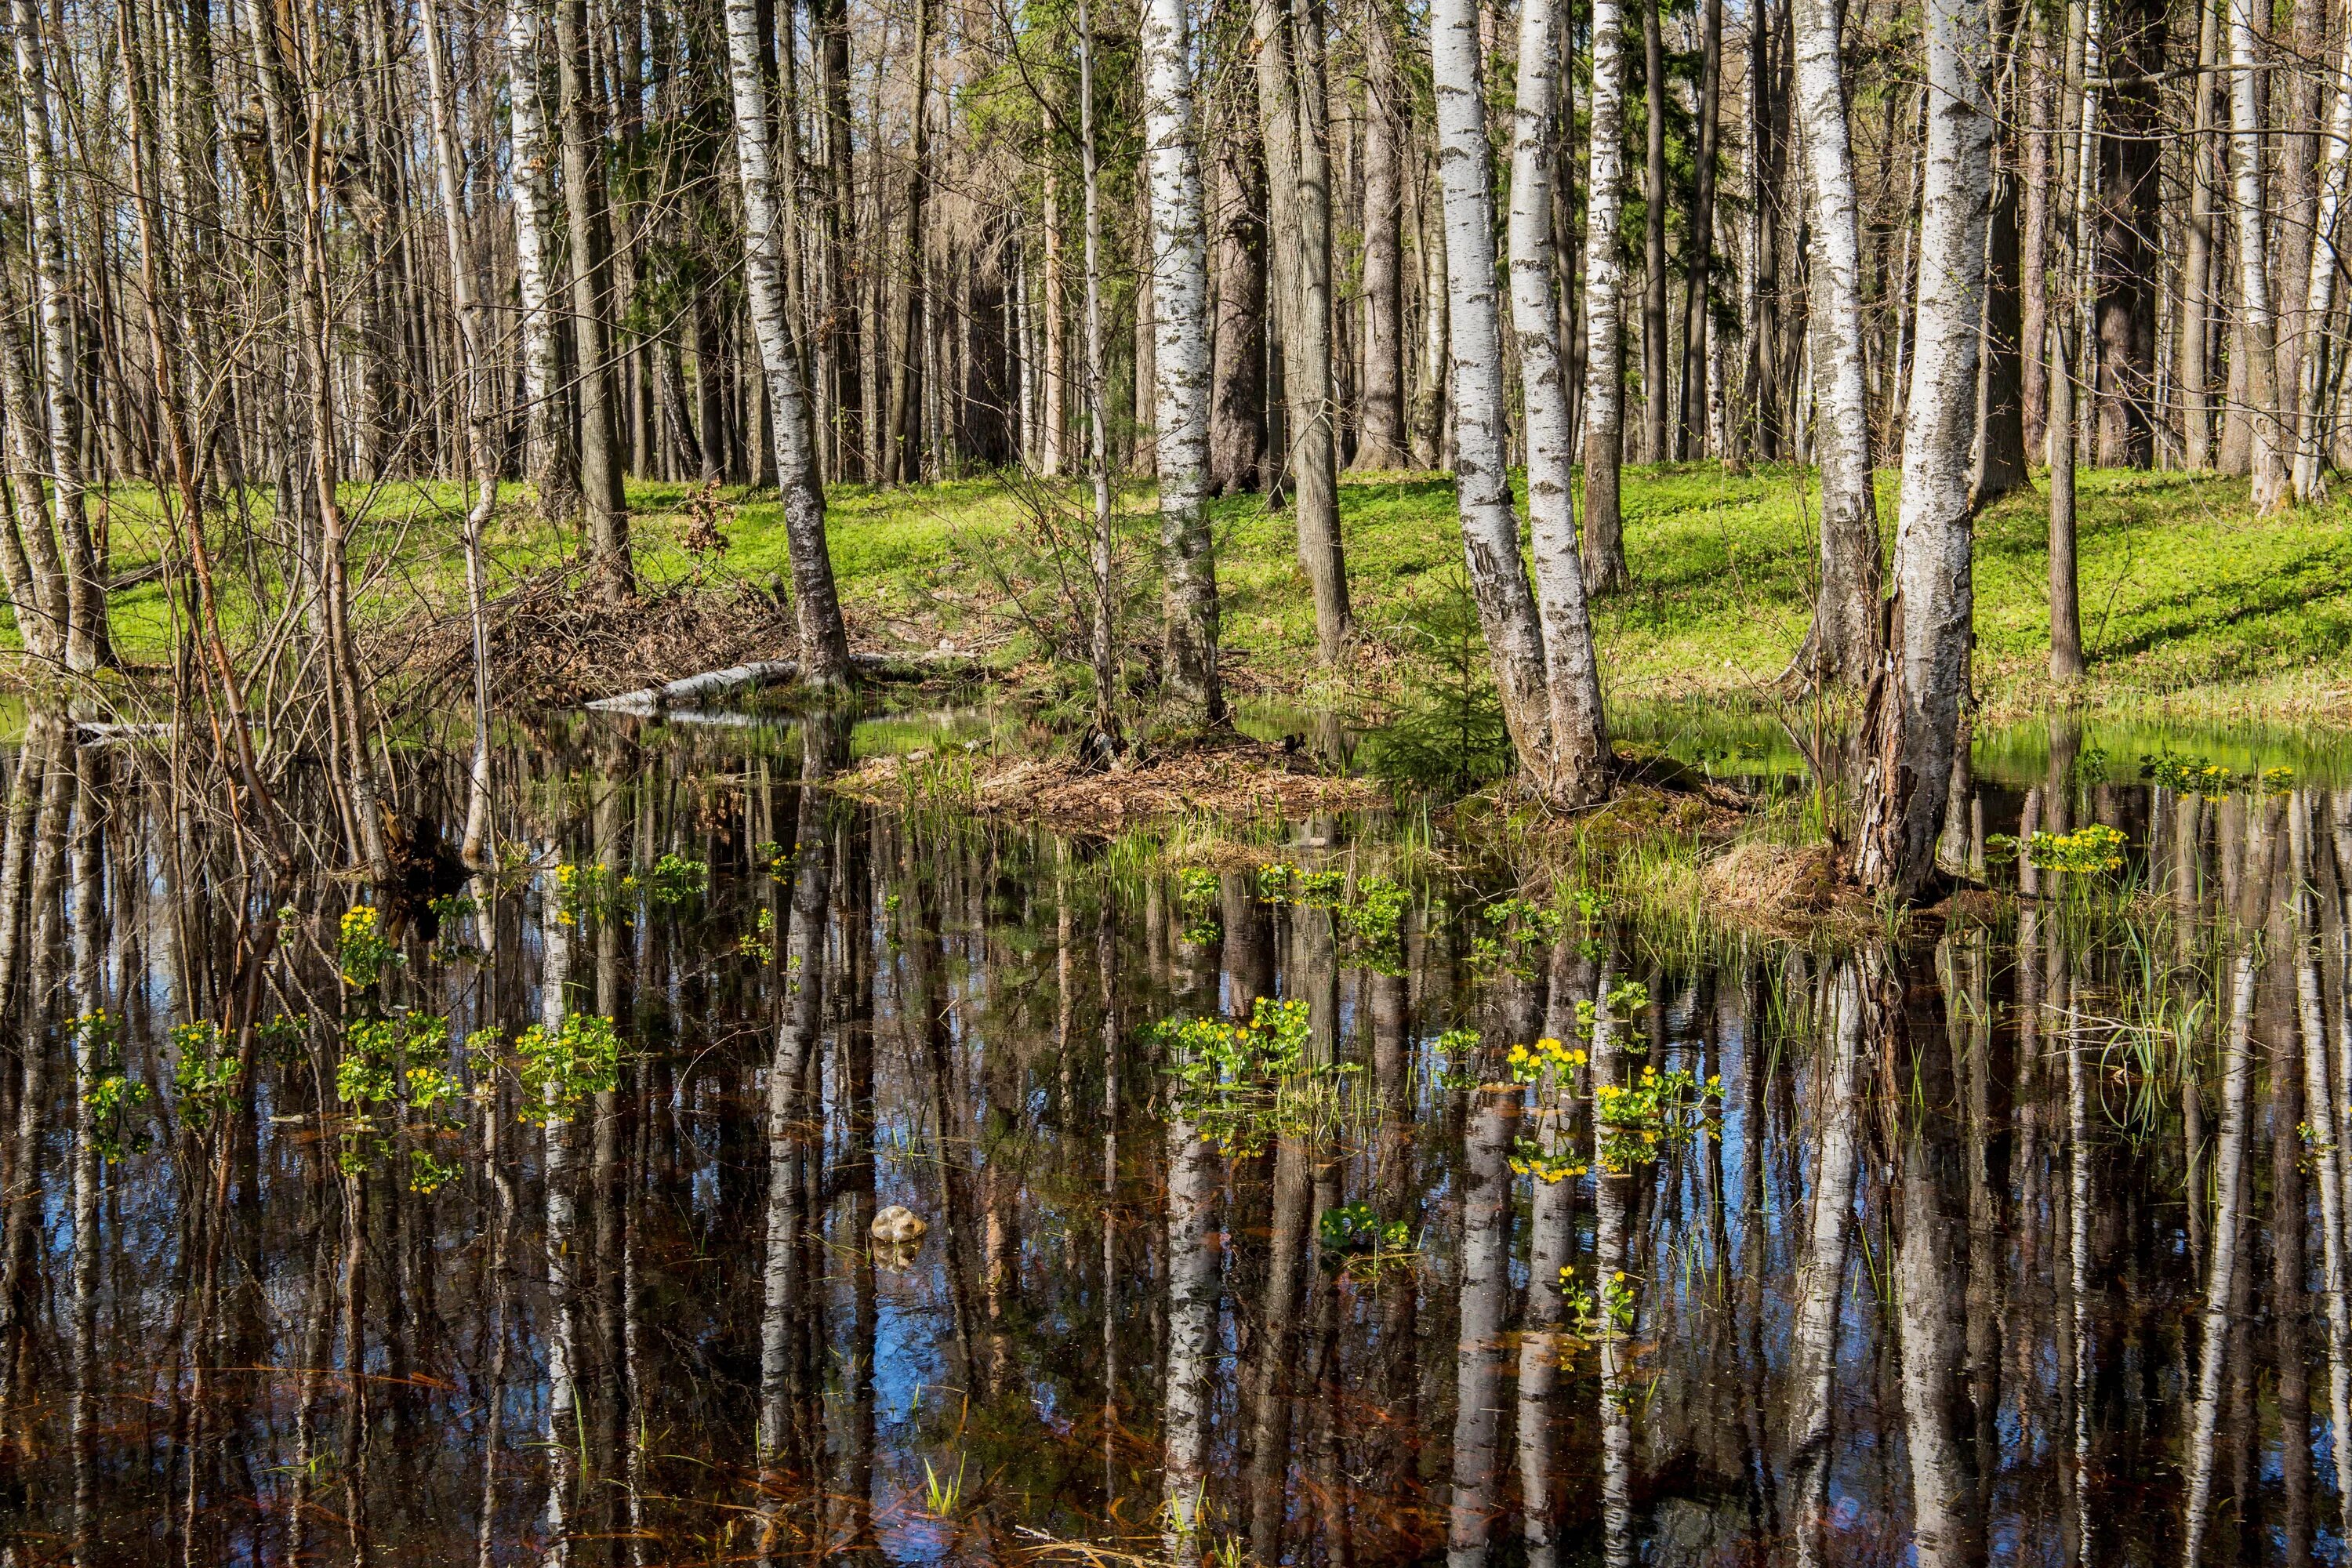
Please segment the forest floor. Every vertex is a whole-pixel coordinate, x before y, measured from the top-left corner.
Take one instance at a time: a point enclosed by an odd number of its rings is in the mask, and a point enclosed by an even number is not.
[[[2084,474],[2080,568],[2090,708],[2132,718],[2352,726],[2352,508],[2343,500],[2272,519],[2252,515],[2243,479],[2104,469]],[[1695,702],[1713,709],[1765,708],[1809,617],[1814,552],[1811,475],[1785,466],[1734,476],[1708,463],[1627,470],[1625,542],[1635,586],[1596,610],[1603,670],[1612,702]],[[844,487],[830,498],[831,544],[854,645],[882,650],[950,647],[1042,689],[1054,685],[1050,649],[1082,646],[1084,497],[993,477],[887,491]],[[1450,482],[1441,475],[1349,479],[1340,492],[1359,654],[1338,683],[1317,669],[1312,607],[1288,515],[1252,495],[1218,503],[1214,512],[1229,681],[1236,692],[1308,708],[1381,700],[1408,670],[1473,656]],[[776,596],[788,574],[780,507],[734,491],[713,509],[681,484],[631,487],[640,578],[662,614],[626,623],[667,628],[612,665],[672,675],[760,654],[789,626]],[[464,600],[456,486],[380,487],[359,506],[353,560],[367,619],[419,649],[459,627]],[[1999,502],[1979,521],[1977,552],[1978,687],[1991,722],[2038,712],[2059,696],[2046,679],[2045,502],[2040,489]],[[533,524],[515,490],[492,537],[494,590],[545,603],[577,538]],[[162,663],[170,646],[170,600],[160,581],[113,595],[117,646],[131,663]],[[153,554],[142,494],[123,490],[110,500],[116,574],[127,574]],[[1157,534],[1148,488],[1120,495],[1118,522],[1129,560],[1144,560]],[[1137,656],[1148,658],[1153,605],[1140,581],[1124,612]],[[1891,535],[1897,483],[1881,475],[1880,514]],[[247,580],[247,562],[216,567],[230,583]]]

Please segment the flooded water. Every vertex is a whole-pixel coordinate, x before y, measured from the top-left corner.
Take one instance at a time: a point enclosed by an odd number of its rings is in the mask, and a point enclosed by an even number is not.
[[[416,834],[408,887],[379,907],[297,850],[282,872],[236,854],[148,757],[36,718],[15,752],[0,875],[0,1542],[12,1563],[2298,1563],[2345,1559],[2347,1502],[2333,1441],[2352,1403],[2345,1258],[2352,1083],[2347,966],[2352,795],[2232,756],[2221,773],[2075,735],[1983,753],[1952,847],[2024,896],[1839,949],[1699,935],[1589,900],[1542,908],[1378,822],[1318,822],[1168,855],[853,803],[815,786],[862,742],[843,726],[554,733],[500,753],[502,873],[469,881]],[[454,822],[457,766],[404,765],[403,820]]]

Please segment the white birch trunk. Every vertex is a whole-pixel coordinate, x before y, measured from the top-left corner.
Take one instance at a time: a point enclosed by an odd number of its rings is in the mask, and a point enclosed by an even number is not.
[[[1811,308],[1806,344],[1815,410],[1811,428],[1821,489],[1821,584],[1814,622],[1801,660],[1811,661],[1805,674],[1824,679],[1866,679],[1878,638],[1879,542],[1871,468],[1862,315],[1863,277],[1858,207],[1845,89],[1840,62],[1837,0],[1791,0],[1794,54],[1793,89],[1801,127],[1811,208]]]
[[[1970,491],[1992,151],[1988,89],[1993,51],[1983,0],[1929,0],[1926,20],[1928,102],[1913,368],[1905,432],[1900,514],[1895,556],[1895,592],[1885,668],[1872,684],[1869,712],[1876,719],[1863,777],[1857,873],[1865,887],[1890,889],[1908,900],[1933,872],[1969,667],[1972,609]]]
[[[2289,494],[2275,385],[2275,315],[2269,276],[2266,172],[2257,73],[2263,68],[2252,0],[2229,0],[2231,121],[2230,144],[2239,277],[2241,342],[2245,355],[2244,393],[2251,439],[2250,462],[2252,499],[2257,512],[2275,511],[2288,503]]]
[[[61,211],[56,180],[50,86],[44,62],[40,11],[32,0],[13,0],[14,44],[23,129],[26,191],[39,333],[35,349],[46,397],[49,479],[66,580],[65,662],[70,670],[84,673],[113,660],[106,624],[106,601],[87,523],[80,464],[79,410],[73,372],[74,323],[67,301],[66,263]]]
[[[1586,528],[1581,561],[1591,587],[1602,592],[1623,584],[1620,484],[1624,415],[1622,362],[1623,271],[1618,234],[1622,210],[1622,139],[1625,86],[1622,0],[1593,0],[1588,197],[1583,282],[1587,348],[1582,407]]]
[[[848,650],[826,542],[824,503],[784,283],[784,245],[773,168],[772,125],[762,60],[761,15],[756,0],[727,0],[726,17],[732,114],[745,216],[745,285],[769,395],[803,671],[811,684],[838,685],[848,677]]]
[[[519,321],[528,435],[526,467],[539,489],[541,514],[551,521],[572,515],[579,503],[568,415],[562,393],[562,374],[556,315],[551,307],[554,221],[549,181],[550,160],[536,38],[536,13],[531,0],[511,0],[506,19],[506,47],[509,77],[509,135],[511,204],[516,234]]]
[[[1146,0],[1141,33],[1146,92],[1144,107],[1151,245],[1152,385],[1163,575],[1164,666],[1171,694],[1189,717],[1211,724],[1223,713],[1217,672],[1218,612],[1214,559],[1206,510],[1209,491],[1208,421],[1212,383],[1206,318],[1207,267],[1186,0]]]
[[[1511,302],[1524,400],[1528,503],[1539,621],[1546,662],[1555,792],[1580,799],[1591,792],[1586,777],[1605,771],[1609,756],[1597,663],[1572,508],[1575,434],[1570,422],[1555,288],[1557,263],[1553,239],[1554,156],[1561,71],[1561,15],[1557,0],[1524,0],[1521,11],[1508,236]]]
[[[2325,142],[2305,311],[2308,338],[2303,352],[2297,397],[2293,489],[2297,501],[2316,502],[2326,499],[2326,456],[2322,436],[2321,406],[2327,382],[2326,334],[2335,302],[2342,216],[2352,163],[2347,163],[2347,148],[2352,148],[2352,40],[2348,40],[2330,88],[2331,100]]]
[[[1541,795],[1562,804],[1580,802],[1601,786],[1599,772],[1581,778],[1558,767],[1543,631],[1522,558],[1507,466],[1507,430],[1499,317],[1496,295],[1492,195],[1479,40],[1479,11],[1475,0],[1442,0],[1432,7],[1431,42],[1437,121],[1437,156],[1443,183],[1455,435],[1457,505],[1467,566],[1507,726],[1520,762]]]

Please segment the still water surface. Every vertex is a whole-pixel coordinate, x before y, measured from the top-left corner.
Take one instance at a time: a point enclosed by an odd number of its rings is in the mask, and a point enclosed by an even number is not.
[[[220,847],[140,758],[37,718],[8,761],[0,1079],[0,1542],[12,1563],[970,1562],[2144,1563],[2342,1562],[2346,1505],[2332,1440],[2352,1401],[2346,1279],[2352,800],[2319,773],[2183,791],[2072,731],[1981,754],[1965,852],[2024,895],[1908,937],[1807,950],[1587,908],[1546,917],[1504,879],[1401,848],[1380,821],[1297,823],[1255,847],[1156,857],[1013,826],[861,806],[816,787],[857,742],[842,727],[562,733],[501,757],[506,873],[468,883],[423,851],[411,892],[354,918],[352,884],[312,868],[274,880]],[[2067,877],[2004,860],[1999,835],[2116,830],[2124,870]],[[446,820],[457,769],[404,772],[404,811]],[[1161,1024],[1254,1016],[1244,1047]],[[913,1243],[869,1239],[891,1205],[926,1222]]]

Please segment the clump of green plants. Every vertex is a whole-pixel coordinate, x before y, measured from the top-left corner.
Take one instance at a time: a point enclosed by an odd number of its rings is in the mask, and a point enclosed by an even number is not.
[[[1360,1284],[1374,1284],[1386,1272],[1412,1269],[1420,1257],[1412,1245],[1411,1226],[1403,1220],[1385,1221],[1372,1205],[1356,1203],[1326,1209],[1319,1215],[1318,1229],[1320,1256],[1326,1267],[1345,1273]]]
[[[403,1013],[385,1018],[358,1020],[348,1027],[335,1078],[337,1100],[348,1108],[337,1163],[345,1174],[361,1175],[380,1159],[395,1158],[404,1141],[409,1144],[407,1183],[412,1191],[429,1194],[457,1174],[456,1166],[440,1161],[429,1145],[438,1137],[459,1129],[454,1108],[461,1091],[447,1065],[449,1029],[447,1018],[434,1014]]]
[[[1631,1085],[1598,1084],[1592,1092],[1599,1163],[1612,1174],[1622,1174],[1711,1130],[1722,1092],[1718,1075],[1701,1083],[1687,1070],[1644,1066]]]
[[[1351,1063],[1307,1064],[1305,1058],[1311,1034],[1307,1006],[1303,1001],[1257,998],[1249,1024],[1236,1026],[1208,1018],[1170,1019],[1155,1026],[1154,1037],[1165,1054],[1178,1111],[1199,1129],[1203,1139],[1229,1153],[1257,1153],[1276,1135],[1331,1136],[1355,1119],[1361,1110],[1343,1088],[1361,1068]]]
[[[208,1131],[237,1102],[240,1073],[237,1058],[227,1051],[219,1026],[207,1020],[176,1026],[170,1031],[173,1085],[179,1113],[184,1121],[198,1131]]]
[[[1445,1090],[1464,1091],[1479,1087],[1480,1079],[1475,1068],[1475,1058],[1483,1044],[1481,1033],[1474,1027],[1458,1026],[1441,1032],[1432,1043],[1432,1068],[1435,1086]]]
[[[1559,938],[1565,929],[1565,917],[1559,909],[1539,905],[1525,898],[1511,897],[1487,904],[1480,912],[1481,929],[1474,930],[1469,946],[1472,962],[1480,966],[1532,975],[1535,957]]]
[[[2115,827],[2095,823],[2064,834],[2039,831],[2033,834],[2029,848],[2033,866],[2042,870],[2090,875],[2110,874],[2122,868],[2125,863],[2126,837]]]
[[[2180,793],[2199,795],[2216,801],[2231,793],[2278,795],[2293,788],[2294,770],[2281,766],[2263,769],[2257,773],[2237,773],[2204,758],[2167,752],[2141,755],[2140,776],[2153,784]]]
[[[310,1020],[308,1014],[289,1015],[279,1013],[257,1025],[257,1047],[267,1059],[282,1067],[292,1065],[300,1058],[308,1037]]]
[[[112,1163],[150,1148],[153,1138],[138,1111],[153,1098],[148,1085],[126,1070],[122,1055],[120,1018],[100,1008],[74,1017],[66,1026],[79,1065],[90,1086],[81,1099],[90,1113],[87,1122],[91,1143],[104,1163]]]
[[[1556,1037],[1546,1037],[1530,1045],[1514,1045],[1505,1058],[1513,1082],[1533,1087],[1539,1121],[1538,1134],[1516,1139],[1509,1166],[1515,1173],[1549,1184],[1584,1175],[1589,1167],[1561,1143],[1558,1112],[1560,1102],[1572,1093],[1573,1075],[1589,1061],[1584,1048],[1570,1047]]]
[[[737,937],[737,952],[754,958],[763,964],[772,962],[774,956],[773,941],[775,923],[773,910],[763,907],[757,912],[753,930]]]
[[[1221,910],[1221,880],[1216,871],[1203,867],[1184,868],[1178,874],[1178,904],[1185,922],[1182,933],[1183,941],[1198,945],[1216,941],[1222,931]]]
[[[1381,973],[1395,974],[1403,973],[1403,921],[1412,901],[1408,889],[1386,877],[1375,874],[1360,879],[1354,899],[1340,910],[1341,923],[1360,960],[1367,966]]]
[[[1637,1303],[1635,1284],[1624,1270],[1616,1270],[1599,1283],[1598,1292],[1576,1283],[1571,1268],[1562,1268],[1560,1277],[1568,1319],[1576,1336],[1588,1342],[1621,1342],[1631,1335],[1635,1321]]]
[[[650,901],[661,907],[674,908],[703,896],[708,890],[709,876],[709,863],[670,852],[663,853],[643,880]]]
[[[362,904],[347,909],[340,919],[338,939],[338,963],[344,984],[362,991],[376,984],[389,970],[403,962],[403,955],[383,930],[379,911],[374,906]]]
[[[613,1089],[618,1083],[619,1041],[612,1017],[573,1012],[553,1032],[538,1024],[525,1030],[515,1042],[515,1068],[523,1090],[521,1120],[545,1126],[570,1120],[591,1096]]]

